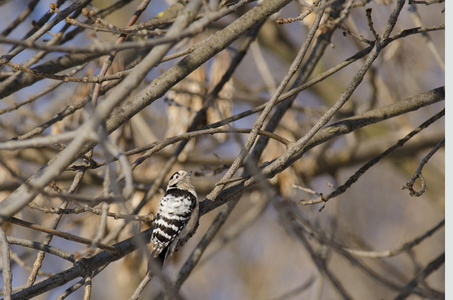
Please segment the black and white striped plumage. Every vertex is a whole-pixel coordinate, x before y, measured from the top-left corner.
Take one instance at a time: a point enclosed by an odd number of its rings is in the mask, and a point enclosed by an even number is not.
[[[167,248],[164,259],[172,255],[175,250],[192,236],[196,228],[198,221],[199,205],[196,192],[191,182],[190,178],[191,172],[179,171],[172,175],[169,181],[166,192],[160,202],[156,219],[154,223],[154,227],[151,239],[153,245],[153,249],[151,256],[155,258],[159,256]]]

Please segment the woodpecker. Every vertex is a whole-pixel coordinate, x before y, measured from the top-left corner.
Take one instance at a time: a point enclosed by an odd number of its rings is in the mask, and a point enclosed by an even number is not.
[[[154,258],[160,257],[161,261],[160,263],[163,264],[167,257],[171,256],[178,247],[183,245],[194,233],[198,225],[199,207],[199,203],[195,189],[190,180],[191,172],[179,171],[172,175],[168,183],[166,191],[159,204],[157,216],[155,221],[151,239],[153,246],[151,257]]]

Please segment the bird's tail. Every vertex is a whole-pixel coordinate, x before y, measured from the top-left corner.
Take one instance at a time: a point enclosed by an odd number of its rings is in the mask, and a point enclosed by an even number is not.
[[[161,251],[157,257],[154,257],[154,253],[151,253],[151,254],[148,261],[148,272],[152,272],[150,273],[155,274],[160,273],[163,267],[168,249],[168,247],[167,247]]]

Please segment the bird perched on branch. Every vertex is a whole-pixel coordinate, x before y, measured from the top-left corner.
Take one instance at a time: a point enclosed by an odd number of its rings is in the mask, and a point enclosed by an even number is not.
[[[160,202],[152,234],[151,241],[153,244],[153,249],[151,255],[152,259],[158,258],[160,266],[162,266],[167,257],[171,256],[175,250],[186,242],[194,233],[198,225],[199,211],[199,204],[196,192],[190,178],[192,172],[178,171],[172,175],[168,183],[166,191]]]

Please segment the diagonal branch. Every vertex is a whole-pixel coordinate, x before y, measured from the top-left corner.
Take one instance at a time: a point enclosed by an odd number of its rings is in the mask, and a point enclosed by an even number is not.
[[[262,174],[267,178],[272,178],[277,173],[291,165],[294,161],[298,159],[305,153],[312,148],[336,137],[350,133],[360,128],[411,112],[440,101],[444,100],[445,96],[445,88],[441,87],[425,93],[411,97],[383,107],[366,112],[360,115],[355,116],[321,129],[306,145],[298,149],[293,156],[284,160],[284,164],[276,168],[274,164],[281,156],[270,164],[263,168]],[[202,212],[209,211],[223,204],[228,201],[233,197],[247,188],[260,182],[260,180],[252,176],[250,179],[225,189],[214,202],[206,200],[199,204]]]

